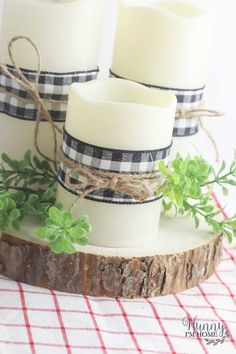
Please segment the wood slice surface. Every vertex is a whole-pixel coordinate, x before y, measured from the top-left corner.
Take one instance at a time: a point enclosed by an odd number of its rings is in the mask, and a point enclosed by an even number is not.
[[[95,296],[101,296],[131,298],[150,297],[180,292],[196,286],[211,276],[220,262],[221,254],[222,237],[213,236],[206,225],[195,231],[191,221],[181,218],[174,219],[163,216],[161,223],[159,237],[153,244],[137,246],[131,249],[115,249],[98,247],[91,245],[83,247],[78,246],[78,252],[72,255],[63,254],[57,255],[51,252],[47,245],[37,240],[34,236],[35,223],[31,220],[27,222],[21,230],[21,234],[5,233],[0,239],[0,272],[7,277],[36,286],[65,292]]]

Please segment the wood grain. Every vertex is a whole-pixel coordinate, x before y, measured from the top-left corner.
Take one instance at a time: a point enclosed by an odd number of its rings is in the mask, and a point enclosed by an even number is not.
[[[52,253],[48,247],[18,238],[9,234],[4,234],[0,240],[0,272],[7,277],[36,286],[65,292],[95,296],[102,296],[128,298],[150,297],[180,292],[195,286],[212,275],[220,261],[222,237],[215,237],[205,244],[193,249],[175,254],[135,257],[108,256],[78,252],[73,255],[62,254],[58,255]]]

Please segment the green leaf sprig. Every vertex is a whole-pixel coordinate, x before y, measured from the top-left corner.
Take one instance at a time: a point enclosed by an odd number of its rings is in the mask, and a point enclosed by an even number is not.
[[[213,168],[201,156],[184,158],[178,155],[171,163],[170,168],[166,167],[163,162],[159,162],[159,169],[166,179],[163,185],[157,191],[157,195],[163,195],[163,200],[164,210],[168,211],[174,208],[177,214],[193,217],[197,229],[201,218],[203,218],[215,234],[219,235],[221,234],[226,236],[230,243],[236,235],[236,215],[229,219],[225,220],[219,221],[219,217],[220,211],[213,206],[211,194],[208,187],[216,184],[220,186],[224,194],[228,194],[227,185],[236,186],[236,159],[232,163],[229,170],[227,170],[226,164],[223,160],[220,170],[216,173]]]
[[[12,228],[16,230],[19,230],[20,226],[21,214],[14,199],[13,197],[12,199],[11,193],[10,193],[5,192],[0,194],[0,236],[7,228]]]
[[[63,211],[63,205],[56,202],[55,198],[57,175],[57,164],[51,165],[47,160],[41,160],[35,156],[31,157],[31,153],[28,151],[22,160],[15,160],[11,158],[6,154],[2,154],[2,162],[0,165],[0,235],[9,229],[19,230],[22,223],[27,216],[34,216],[40,220],[44,226],[35,231],[38,237],[47,241],[53,252],[58,253],[74,253],[76,250],[74,244],[84,245],[88,243],[88,235],[91,230],[91,226],[86,215],[74,221],[70,211]]]
[[[35,216],[40,218],[44,222],[47,220],[49,208],[55,205],[56,177],[57,178],[56,164],[51,164],[45,160],[41,160],[36,156],[31,157],[31,152],[27,151],[21,160],[12,159],[7,153],[2,154],[2,161],[0,164],[0,230],[1,234],[9,227],[19,231],[21,222],[24,220],[25,216]],[[12,218],[14,215],[14,221]]]
[[[45,160],[41,160],[36,156],[31,157],[31,152],[27,151],[24,156],[22,160],[17,160],[13,159],[5,153],[2,154],[2,161],[0,164],[0,190],[8,191],[10,190],[28,192],[34,192],[38,189],[46,189],[54,186],[57,178],[57,164],[52,164]]]
[[[76,220],[73,220],[71,213],[68,211],[61,211],[55,207],[51,207],[49,210],[49,216],[44,227],[39,228],[36,233],[39,238],[44,239],[48,241],[51,248],[54,253],[60,253],[64,252],[70,254],[74,253],[76,251],[75,244],[84,245],[88,244],[88,235],[91,231],[91,226],[88,221],[88,216],[83,216]]]

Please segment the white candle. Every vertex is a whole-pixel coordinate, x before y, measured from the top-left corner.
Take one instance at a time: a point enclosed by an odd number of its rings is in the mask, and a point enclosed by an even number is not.
[[[0,44],[1,48],[0,53],[1,62],[11,65],[7,49],[9,41],[14,37],[19,35],[26,36],[33,40],[37,46],[41,54],[42,60],[42,71],[59,74],[80,71],[95,70],[98,65],[99,48],[102,29],[102,20],[104,9],[105,0],[6,0],[4,10],[2,31],[0,39]],[[5,114],[0,114],[0,124],[4,129],[4,133],[1,137],[0,150],[8,152],[16,157],[20,157],[29,148],[33,150],[33,140],[34,122],[25,121],[18,119],[11,118]],[[37,66],[37,62],[35,52],[28,42],[20,41],[14,45],[14,57],[18,66],[24,69],[32,70],[36,70]],[[47,123],[41,123],[40,145],[44,147],[44,152],[49,154],[52,149],[52,136]],[[12,142],[16,142],[16,136],[19,143],[18,149]]]
[[[47,0],[6,0],[4,12],[1,42],[1,60],[8,64],[11,64],[8,56],[7,47],[10,40],[16,36],[21,35],[30,37],[37,45],[40,51],[42,58],[42,70],[52,72],[70,72],[74,71],[95,69],[98,64],[98,60],[101,32],[102,20],[102,16],[104,8],[104,0],[69,0],[65,1]],[[32,70],[36,68],[35,54],[31,47],[26,43],[19,43],[15,48],[14,52],[18,65],[23,68]]]
[[[149,0],[140,2],[133,0],[122,0],[120,6],[112,66],[112,70],[117,74],[126,78],[146,84],[151,84],[166,87],[181,89],[190,89],[199,88],[205,85],[206,75],[206,65],[209,49],[209,17],[208,13],[202,11],[196,6],[183,2],[166,1],[154,2]]]
[[[153,85],[165,89],[173,89],[186,90],[194,90],[203,88],[206,82],[207,60],[209,52],[210,42],[210,17],[209,13],[190,3],[179,1],[155,1],[122,0],[120,5],[114,50],[113,61],[111,69],[113,73],[121,77],[148,85]],[[184,142],[184,150],[177,144],[183,139],[179,138],[174,139],[174,152],[180,147],[181,152],[187,152],[195,138],[189,136]],[[195,106],[199,104],[197,101]]]
[[[156,90],[149,89],[136,83],[124,80],[112,79],[94,81],[89,83],[72,85],[65,128],[68,133],[76,139],[98,147],[120,150],[137,151],[163,149],[169,146],[171,142],[176,104],[176,100],[174,95]],[[150,241],[157,237],[161,204],[161,200],[140,204],[115,204],[84,199],[77,205],[75,215],[85,214],[89,216],[93,229],[90,239],[91,244],[108,247],[127,247]],[[59,185],[57,200],[63,202],[66,208],[72,204],[76,197]]]

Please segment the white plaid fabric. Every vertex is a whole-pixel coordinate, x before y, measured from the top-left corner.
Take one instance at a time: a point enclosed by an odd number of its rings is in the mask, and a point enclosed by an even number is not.
[[[138,174],[158,171],[158,161],[163,160],[165,164],[167,164],[171,146],[162,149],[147,151],[129,151],[105,148],[92,145],[77,140],[65,131],[64,132],[64,137],[62,146],[62,150],[66,157],[77,163],[84,165],[97,170],[126,174],[128,173]],[[157,200],[159,197],[154,196],[141,202],[133,199],[128,195],[118,193],[108,189],[102,189],[88,195],[86,199],[110,203],[127,204],[136,204],[145,203]],[[76,189],[71,189],[66,186],[66,176],[68,172],[68,169],[62,161],[59,170],[58,179],[59,183],[66,189],[72,193],[78,195],[83,191]],[[75,174],[71,176],[71,183],[79,185],[83,181],[81,177]]]
[[[72,72],[68,73],[54,73],[41,71],[38,86],[40,97],[43,99],[49,99],[61,101],[67,101],[69,92],[70,85],[75,82],[81,83],[96,79],[99,71],[97,68],[96,70]],[[33,102],[25,102],[20,98],[23,98],[31,100],[31,98],[24,89],[23,87],[0,71],[0,86],[9,92],[9,95],[0,91],[0,112],[15,118],[32,121],[36,119],[37,108]],[[66,115],[67,105],[59,103],[47,103],[47,107],[52,117],[55,122],[64,122]],[[36,72],[25,69],[21,69],[22,72],[29,81],[35,82]],[[7,69],[15,76],[17,76],[16,70],[11,66],[7,64]],[[11,93],[19,97],[19,99],[11,96]]]
[[[189,89],[185,90],[181,89],[175,89],[169,88],[153,85],[144,84],[146,87],[159,89],[168,91],[176,95],[177,101],[177,110],[190,110],[195,109],[199,106],[203,99],[204,87],[197,89]],[[173,136],[176,137],[188,136],[196,134],[198,131],[198,124],[197,120],[193,118],[191,119],[180,118],[175,120],[175,123],[173,132]],[[110,70],[110,77],[116,78],[120,78],[125,79],[115,74]]]

